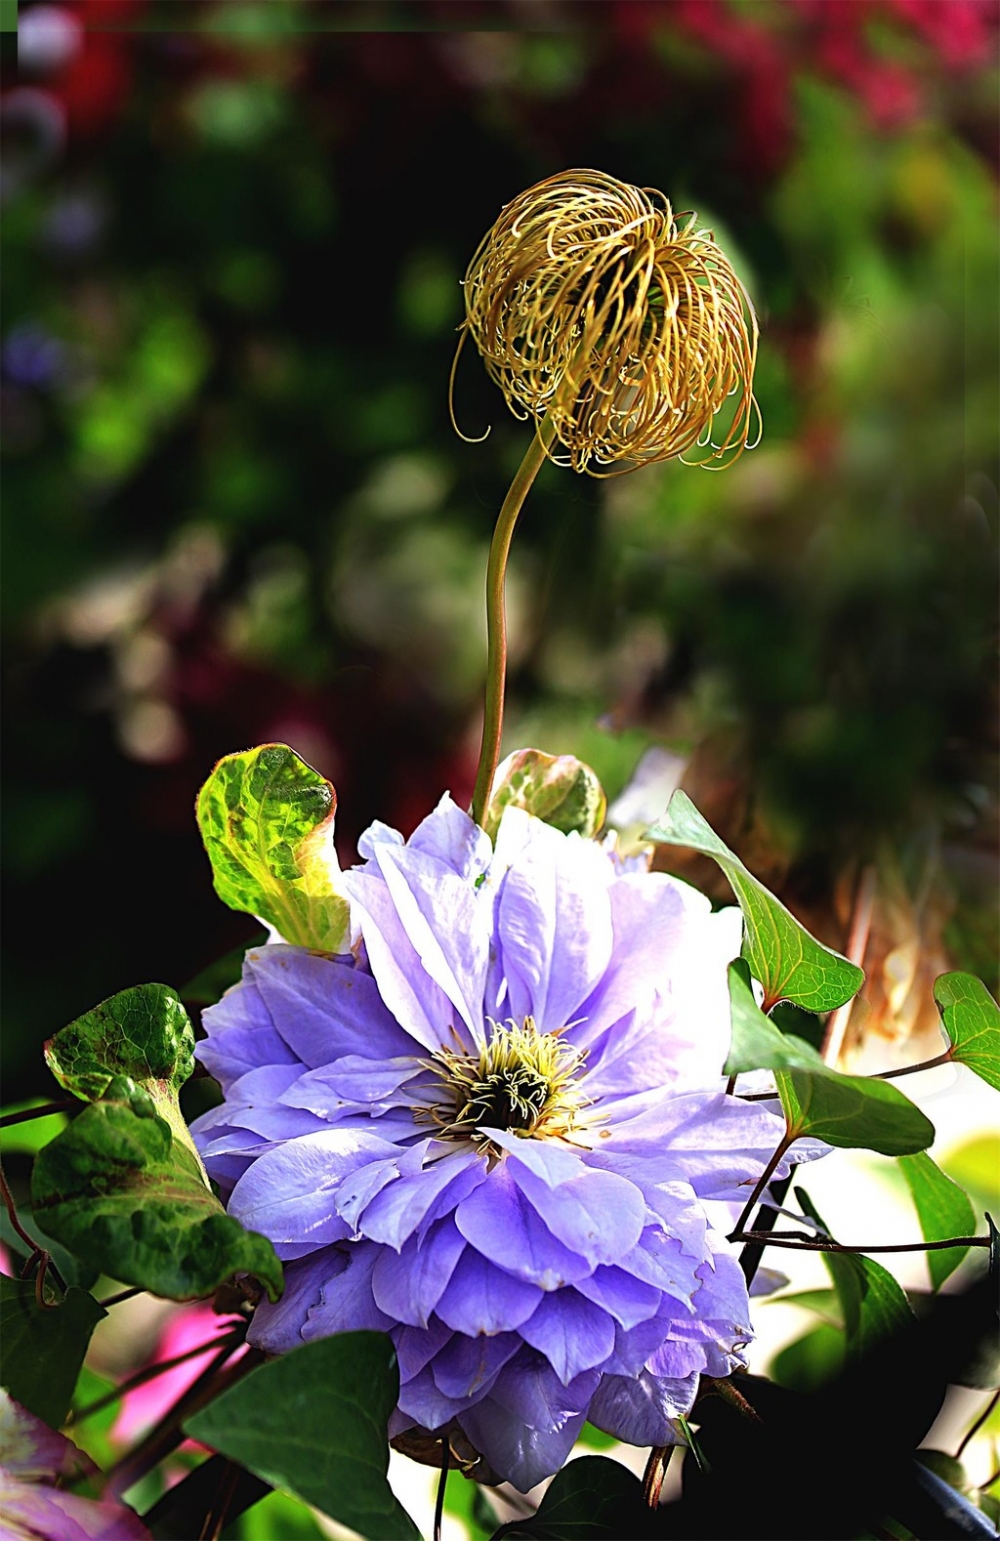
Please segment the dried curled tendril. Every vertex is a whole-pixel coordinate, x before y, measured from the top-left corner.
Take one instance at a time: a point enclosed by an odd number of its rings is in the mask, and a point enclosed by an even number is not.
[[[722,250],[691,213],[676,218],[668,200],[656,190],[638,188],[592,170],[570,170],[543,181],[510,202],[478,248],[463,279],[466,313],[454,365],[467,335],[472,338],[514,415],[548,420],[553,437],[549,458],[593,475],[614,475],[693,450],[692,462],[719,470],[759,440],[760,413],[751,391],[758,332],[751,301]],[[735,401],[718,442],[712,439],[713,422],[732,397]],[[594,469],[621,462],[613,472]]]

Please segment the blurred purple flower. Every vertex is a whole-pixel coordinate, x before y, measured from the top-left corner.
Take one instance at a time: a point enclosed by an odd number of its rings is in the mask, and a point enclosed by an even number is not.
[[[406,843],[395,831],[376,823],[359,842],[363,864],[345,876],[360,939],[351,956],[333,958],[276,943],[247,954],[243,981],[204,1016],[209,1035],[197,1053],[223,1086],[226,1101],[194,1125],[205,1163],[241,1222],[268,1235],[287,1264],[286,1295],[258,1308],[249,1340],[273,1353],[343,1330],[378,1329],[392,1335],[399,1361],[402,1390],[389,1432],[459,1428],[498,1475],[525,1491],[561,1465],[585,1420],[639,1446],[674,1442],[673,1420],[691,1408],[700,1373],[725,1377],[751,1335],[746,1287],[732,1249],[712,1227],[702,1201],[745,1197],[784,1132],[773,1111],[723,1095],[721,1073],[730,1038],[726,966],[739,948],[739,912],[712,914],[707,898],[665,875],[626,870],[603,848],[509,808],[495,844],[447,797]]]
[[[115,1501],[102,1501],[79,1496],[56,1485],[100,1476],[92,1461],[70,1441],[0,1390],[0,1534],[6,1538],[49,1538],[53,1541],[150,1541],[150,1533],[133,1510]]]

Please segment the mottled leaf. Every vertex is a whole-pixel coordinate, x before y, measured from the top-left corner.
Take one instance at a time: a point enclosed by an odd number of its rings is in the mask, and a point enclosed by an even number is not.
[[[47,1064],[61,1086],[86,1102],[100,1098],[114,1079],[124,1077],[150,1095],[157,1112],[186,1143],[190,1140],[178,1106],[178,1090],[191,1076],[194,1066],[194,1032],[184,1007],[170,987],[153,983],[130,988],[114,995],[55,1034],[43,1047]]]
[[[709,826],[685,793],[675,791],[663,819],[646,832],[645,838],[655,842],[692,848],[714,859],[728,878],[744,916],[744,938],[742,952],[754,977],[764,985],[764,1011],[783,999],[817,1013],[832,1010],[854,997],[864,978],[863,971],[838,953],[820,944],[750,872]]]
[[[782,1032],[757,1004],[749,980],[748,964],[741,958],[728,966],[732,1032],[730,1051],[723,1072],[729,1077],[749,1070],[800,1067],[827,1070],[817,1050],[800,1038]]]
[[[486,814],[485,830],[494,840],[504,810],[510,806],[521,808],[564,833],[577,832],[590,839],[603,827],[607,806],[605,794],[593,769],[571,755],[553,756],[536,749],[523,749],[508,756],[498,768]]]
[[[256,1369],[185,1423],[188,1434],[242,1465],[273,1486],[283,1488],[372,1541],[419,1541],[419,1532],[392,1493],[387,1480],[388,1455],[387,1422],[399,1395],[398,1371],[392,1344],[382,1333],[354,1332],[316,1340]]]
[[[975,1234],[976,1225],[975,1213],[967,1195],[943,1173],[925,1152],[899,1157],[899,1164],[909,1187],[917,1212],[923,1237],[928,1241],[944,1240],[949,1237]],[[927,1251],[926,1257],[932,1286],[936,1291],[963,1260],[969,1248],[956,1248]]]
[[[652,1517],[643,1502],[641,1485],[636,1477],[621,1463],[601,1456],[585,1456],[571,1462],[558,1472],[543,1497],[536,1514],[529,1520],[512,1522],[498,1529],[493,1539],[529,1537],[534,1541],[622,1541],[623,1536],[638,1539],[654,1533]]]
[[[60,1304],[37,1305],[34,1281],[0,1277],[0,1384],[17,1401],[56,1430],[64,1423],[92,1332],[107,1312],[87,1291],[70,1287]]]
[[[862,1356],[885,1336],[912,1325],[914,1317],[904,1292],[893,1276],[882,1266],[862,1254],[823,1252],[822,1256],[838,1296],[843,1314],[848,1354]],[[795,1195],[804,1212],[822,1226],[823,1222],[803,1187],[795,1187]]]
[[[954,972],[939,976],[934,985],[934,997],[942,1013],[945,1030],[952,1046],[951,1059],[966,1065],[995,1089],[1000,1090],[1000,1007],[980,980],[968,973]]]
[[[32,1203],[36,1223],[86,1263],[119,1280],[175,1300],[205,1297],[234,1272],[253,1273],[276,1299],[282,1288],[281,1268],[269,1240],[247,1230],[225,1212],[207,1184],[189,1136],[181,1139],[159,1112],[151,1096],[125,1076],[114,1078],[103,1097],[83,1110],[69,1127],[38,1154],[32,1176]]]
[[[866,1148],[888,1155],[910,1154],[925,1149],[934,1139],[934,1126],[914,1104],[887,1081],[872,1078],[847,1076],[828,1070],[789,1069],[775,1071],[775,1081],[790,1132],[797,1138],[807,1135],[841,1148]]]
[[[270,744],[220,759],[198,796],[197,819],[211,863],[216,891],[228,906],[266,920],[287,942],[333,953],[347,951],[350,940],[349,909],[333,844],[336,795],[333,786],[286,745]]]

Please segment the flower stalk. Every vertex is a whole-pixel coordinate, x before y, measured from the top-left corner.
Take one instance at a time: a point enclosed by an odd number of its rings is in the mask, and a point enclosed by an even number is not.
[[[483,732],[472,806],[472,816],[481,827],[485,827],[487,810],[500,754],[505,697],[507,654],[506,601],[506,570],[514,528],[527,495],[547,455],[553,429],[543,419],[539,423],[500,510],[490,547],[486,583],[488,653]]]

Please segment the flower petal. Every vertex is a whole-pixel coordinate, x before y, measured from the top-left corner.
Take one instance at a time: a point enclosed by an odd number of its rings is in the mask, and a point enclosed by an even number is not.
[[[437,1313],[443,1321],[457,1331],[473,1337],[482,1334],[489,1336],[516,1329],[530,1316],[544,1295],[539,1288],[515,1278],[496,1267],[472,1248],[466,1247],[445,1291],[437,1305]]]
[[[389,1331],[395,1324],[395,1319],[380,1310],[374,1298],[372,1282],[373,1271],[383,1251],[374,1244],[356,1243],[344,1248],[347,1266],[323,1281],[319,1303],[311,1306],[301,1332],[302,1340],[307,1341],[339,1332],[364,1330]]]
[[[522,1346],[519,1333],[509,1332],[491,1336],[468,1337],[457,1332],[431,1362],[431,1369],[435,1383],[445,1395],[456,1398],[477,1398],[487,1393],[504,1366]]]
[[[279,1250],[279,1256],[297,1256],[350,1235],[352,1229],[337,1211],[340,1184],[347,1175],[374,1162],[400,1156],[399,1149],[371,1134],[331,1129],[293,1139],[264,1153],[237,1182],[229,1201],[229,1209],[247,1228],[262,1231]]]
[[[557,1290],[586,1276],[593,1267],[583,1257],[563,1246],[544,1223],[534,1207],[521,1191],[503,1163],[496,1166],[481,1185],[456,1208],[455,1217],[459,1230],[476,1249],[508,1272],[547,1291]]]
[[[594,1170],[582,1166],[578,1175],[553,1187],[543,1180],[519,1157],[508,1156],[511,1175],[553,1235],[569,1250],[583,1257],[592,1265],[617,1263],[640,1239],[646,1215],[646,1205],[638,1189],[626,1179],[610,1172]]]
[[[603,1363],[615,1347],[615,1326],[611,1316],[571,1288],[566,1288],[546,1294],[536,1310],[520,1329],[524,1340],[543,1353],[563,1384],[567,1385],[579,1374]]]
[[[659,1289],[637,1278],[623,1267],[600,1265],[591,1275],[576,1282],[578,1292],[600,1307],[627,1329],[655,1315],[663,1297]]]
[[[354,1052],[374,1058],[389,1058],[414,1053],[414,1042],[386,1007],[374,978],[356,966],[299,948],[274,944],[247,953],[246,966],[271,1016],[274,1027],[307,1068],[315,1069]]]
[[[624,1441],[638,1445],[669,1445],[679,1442],[670,1420],[689,1413],[699,1386],[697,1373],[680,1379],[660,1378],[645,1370],[634,1378],[604,1375],[590,1405],[589,1418],[595,1426]]]
[[[496,913],[496,927],[509,993],[509,1014],[517,1021],[533,1015],[541,1031],[557,1031],[569,1023],[607,968],[612,954],[613,935],[608,890],[614,874],[599,847],[576,836],[565,836],[539,820],[532,819],[527,842],[501,884]]]
[[[255,1309],[246,1338],[251,1345],[271,1354],[286,1352],[302,1344],[302,1332],[310,1311],[320,1304],[323,1288],[337,1277],[349,1264],[346,1250],[331,1246],[285,1266],[285,1291],[277,1302],[261,1301]]]
[[[394,1320],[412,1326],[426,1327],[453,1275],[467,1245],[449,1216],[430,1230],[422,1242],[411,1236],[398,1253],[388,1247],[377,1247],[378,1256],[372,1273],[372,1288],[377,1306]]]
[[[444,1215],[487,1176],[486,1165],[477,1150],[453,1149],[444,1157],[430,1161],[416,1173],[404,1175],[377,1195],[364,1211],[360,1223],[364,1235],[398,1250],[430,1214]]]

